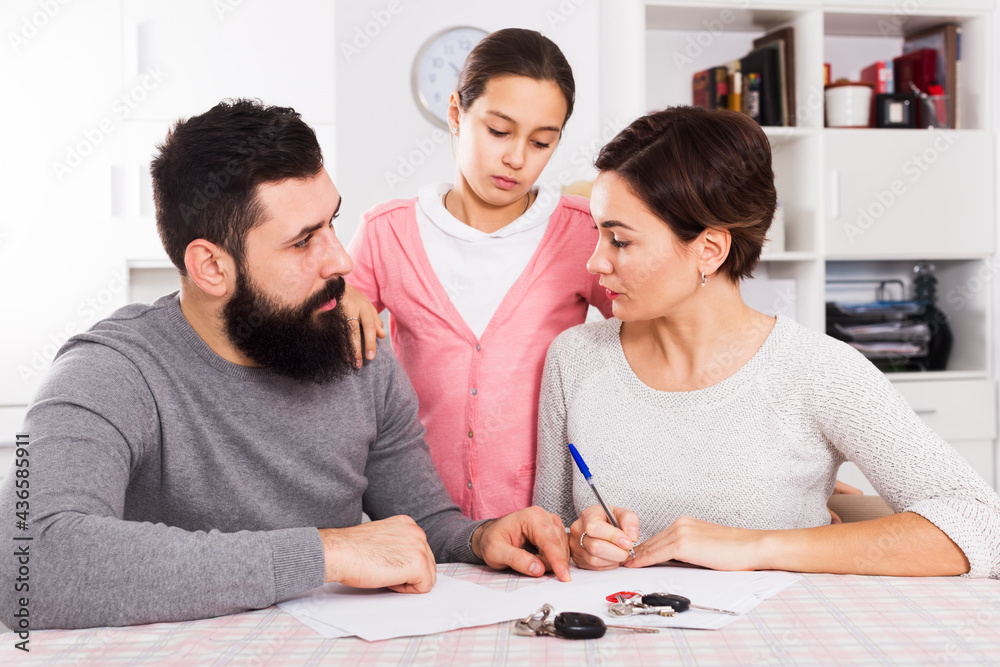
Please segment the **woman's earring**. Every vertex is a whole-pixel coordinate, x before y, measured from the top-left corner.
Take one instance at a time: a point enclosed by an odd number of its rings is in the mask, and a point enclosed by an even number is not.
[[[706,275],[704,271],[702,271],[701,278],[701,286],[704,287],[706,283]]]
[[[458,128],[456,127],[451,127],[451,131],[452,135],[457,136],[458,134]]]

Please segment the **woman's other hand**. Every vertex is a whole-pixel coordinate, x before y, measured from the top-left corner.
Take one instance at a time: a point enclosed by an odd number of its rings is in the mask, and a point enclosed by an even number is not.
[[[762,568],[762,538],[768,531],[753,530],[728,527],[688,517],[682,515],[667,528],[636,547],[636,558],[626,563],[626,567],[642,567],[674,560],[718,570],[752,570]]]
[[[837,479],[835,485],[833,492],[833,495],[839,494],[858,495],[863,495],[863,491],[845,483]],[[839,524],[843,522],[838,515],[833,510],[828,508],[828,511],[831,516],[831,524]]]

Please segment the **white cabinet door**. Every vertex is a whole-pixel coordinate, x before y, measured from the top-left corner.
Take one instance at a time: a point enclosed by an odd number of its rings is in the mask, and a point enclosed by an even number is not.
[[[942,130],[826,130],[824,145],[827,183],[826,254],[828,259],[959,258],[982,257],[992,253],[994,240],[993,200],[994,191],[993,138],[989,132]]]
[[[82,331],[126,302],[120,226],[111,216],[109,202],[110,166],[120,155],[122,131],[120,61],[120,1],[96,0],[81,5],[52,3],[50,18],[36,1],[4,4],[12,32],[25,40],[0,54],[0,64],[8,110],[0,134],[4,157],[0,164],[4,209],[0,219],[0,279],[5,325],[0,331],[0,404],[18,411],[34,393],[59,347],[71,336]],[[0,442],[13,439],[13,430],[0,435]]]
[[[995,475],[994,441],[956,441],[950,443],[995,490],[998,482]]]
[[[295,107],[309,124],[334,122],[336,42],[334,29],[335,3],[322,0],[292,0],[253,2],[242,0],[175,0],[168,3],[157,0],[132,0],[123,4],[124,80],[151,70],[162,73],[162,93],[140,101],[134,112],[134,119],[170,121],[204,112],[226,97],[257,97],[267,104]]]
[[[111,198],[113,215],[122,222],[124,229],[125,259],[130,262],[159,263],[170,265],[156,228],[150,164],[157,151],[156,146],[163,142],[170,127],[170,123],[151,121],[130,121],[125,123],[122,131],[123,149],[120,162],[112,166],[112,189]]]
[[[997,426],[997,410],[996,386],[993,380],[944,380],[930,381],[894,382],[893,386],[899,391],[922,420],[946,441],[955,442],[960,440],[991,439],[996,438]]]

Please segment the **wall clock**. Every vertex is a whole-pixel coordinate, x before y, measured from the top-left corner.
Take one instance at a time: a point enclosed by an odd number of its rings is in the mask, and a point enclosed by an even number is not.
[[[457,26],[445,29],[433,35],[424,42],[414,60],[412,72],[412,89],[418,107],[425,117],[439,126],[447,128],[447,112],[450,95],[455,89],[458,75],[467,55],[478,42],[489,33],[481,29],[467,26]]]

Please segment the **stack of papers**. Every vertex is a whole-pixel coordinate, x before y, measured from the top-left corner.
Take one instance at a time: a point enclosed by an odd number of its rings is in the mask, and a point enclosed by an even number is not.
[[[915,342],[928,342],[931,337],[930,327],[927,322],[919,321],[893,321],[895,322],[876,323],[846,326],[835,322],[834,327],[849,340],[860,341],[884,341],[907,340]]]
[[[573,582],[560,582],[551,576],[543,583],[533,583],[513,592],[503,592],[440,574],[432,591],[426,594],[401,594],[383,589],[358,589],[336,584],[328,584],[279,603],[279,607],[324,636],[331,638],[355,635],[368,641],[430,634],[524,618],[545,604],[551,604],[557,610],[590,613],[605,619],[607,623],[699,629],[717,629],[741,619],[737,616],[693,609],[668,618],[652,615],[611,617],[605,597],[618,591],[665,592],[686,596],[695,604],[745,613],[798,580],[799,576],[783,572],[723,572],[685,567],[658,566],[640,569],[621,568],[600,572],[571,568]]]

